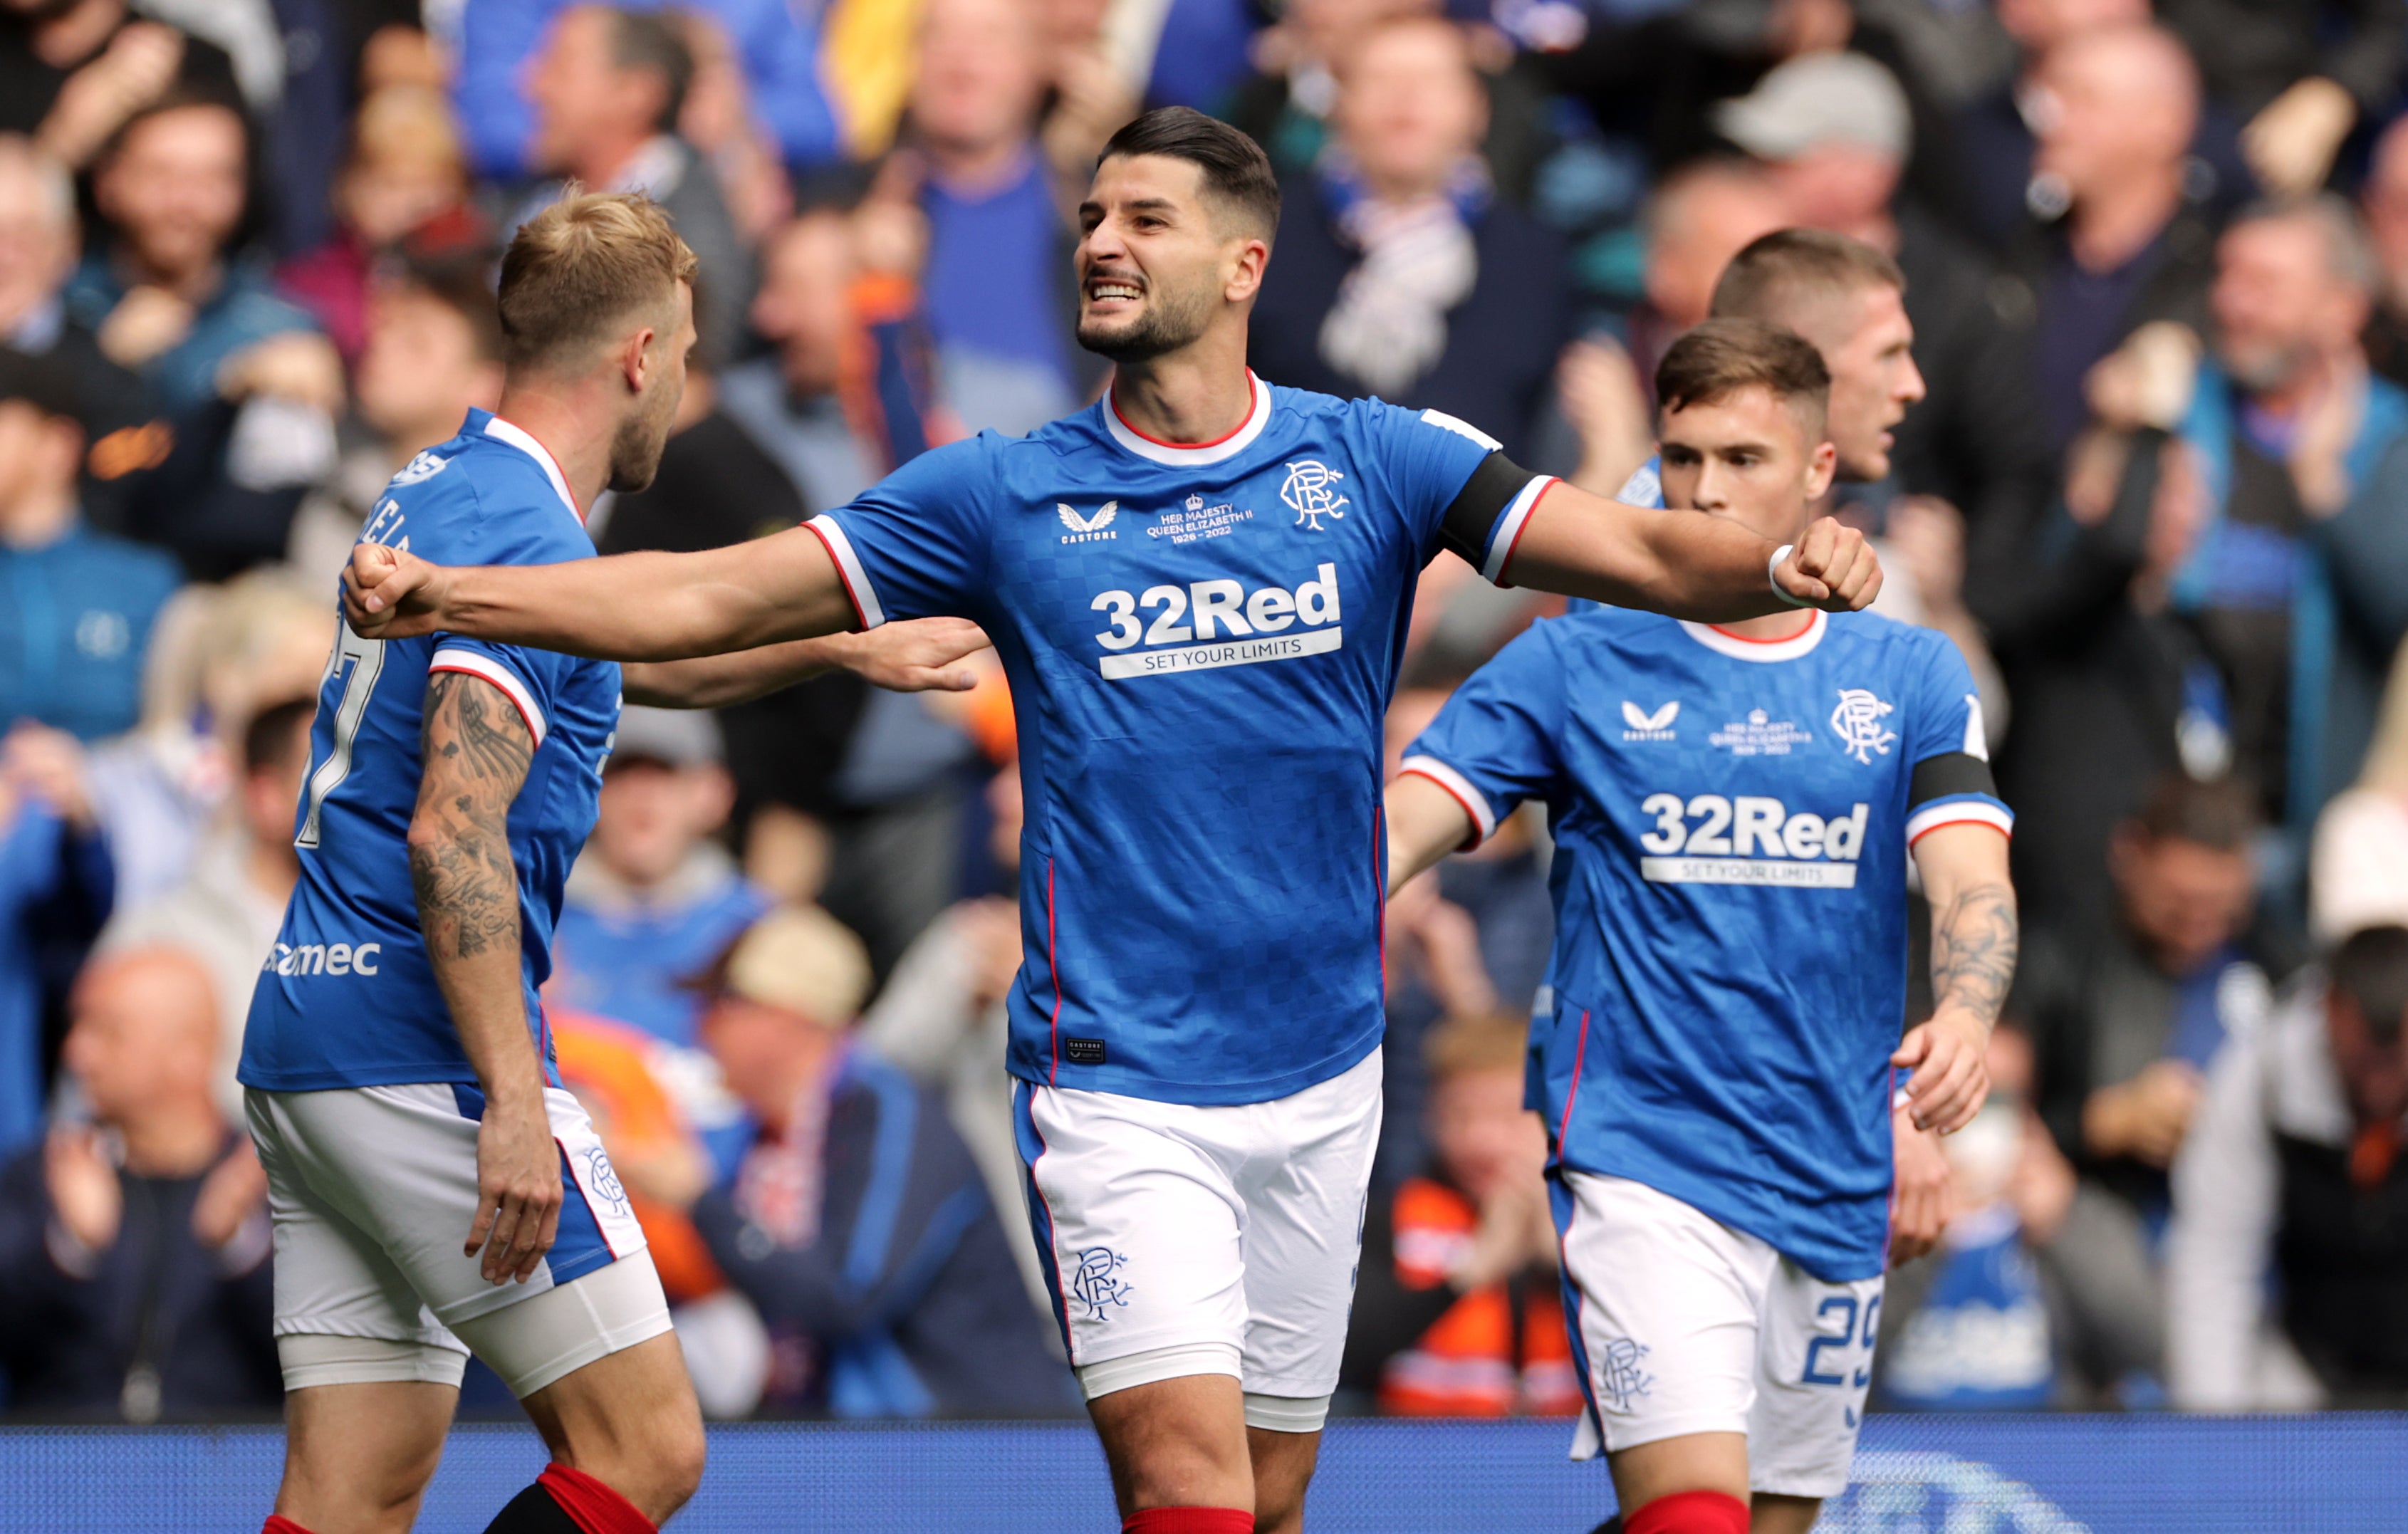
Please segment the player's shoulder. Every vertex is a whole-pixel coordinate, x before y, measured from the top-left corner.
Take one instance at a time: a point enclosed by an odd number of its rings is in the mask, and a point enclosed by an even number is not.
[[[1904,669],[1916,669],[1953,662],[1963,665],[1952,638],[1934,628],[1904,622],[1871,610],[1828,615],[1828,645],[1832,657],[1869,658]]]
[[[368,526],[379,542],[408,538],[413,551],[438,558],[576,557],[593,552],[566,485],[534,439],[512,441],[515,430],[480,411],[474,411],[454,437],[417,453],[388,483]]]

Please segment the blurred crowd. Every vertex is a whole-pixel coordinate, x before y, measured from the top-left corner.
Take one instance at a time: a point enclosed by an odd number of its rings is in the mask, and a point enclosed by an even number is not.
[[[2408,1404],[2408,4],[2394,0],[0,0],[0,1406],[22,1415],[144,1421],[275,1411],[265,1198],[232,1074],[250,994],[296,874],[293,833],[338,569],[387,480],[500,390],[493,264],[515,222],[568,181],[657,197],[701,259],[696,366],[657,481],[594,509],[601,550],[717,548],[791,526],[966,432],[1020,433],[1095,399],[1107,377],[1070,339],[1072,210],[1102,141],[1143,106],[1190,104],[1254,134],[1281,171],[1286,202],[1250,358],[1270,382],[1440,409],[1493,433],[1519,461],[1611,495],[1651,457],[1653,366],[1749,240],[1801,224],[1867,241],[1903,269],[1913,358],[1828,357],[1854,417],[1886,421],[1886,477],[1837,491],[1893,572],[1883,609],[1949,634],[1971,663],[2004,797],[2028,938],[1981,1118],[1949,1143],[1952,1223],[1941,1248],[1893,1273],[1875,1398],[1887,1409]],[[564,1075],[589,1105],[643,1217],[709,1411],[862,1416],[1075,1412],[1030,1241],[1001,1066],[1002,1007],[1020,957],[1013,716],[999,675],[966,695],[896,695],[839,674],[712,717],[629,710],[567,900],[548,1005]],[[1390,914],[1387,1105],[1343,1398],[1362,1412],[1488,1415],[1575,1410],[1536,1119],[1521,1108],[1523,1035],[1550,947],[1546,825],[1526,816],[1400,894]],[[1470,669],[1555,607],[1442,559],[1424,580],[1390,725],[1394,755]]]

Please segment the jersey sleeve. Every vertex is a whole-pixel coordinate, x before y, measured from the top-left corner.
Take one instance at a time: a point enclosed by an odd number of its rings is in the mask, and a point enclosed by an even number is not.
[[[812,518],[803,524],[821,538],[835,560],[864,631],[893,620],[942,615],[977,616],[982,609],[990,561],[994,454],[1005,440],[989,432],[923,453],[850,503]]]
[[[1506,566],[1529,514],[1557,479],[1521,468],[1503,454],[1498,442],[1469,423],[1433,409],[1415,412],[1371,400],[1364,408],[1376,411],[1385,469],[1412,523],[1425,561],[1444,548],[1456,553],[1496,584],[1506,585]]]
[[[1461,803],[1475,827],[1467,848],[1484,842],[1524,799],[1543,796],[1560,774],[1558,748],[1565,704],[1562,661],[1551,653],[1543,624],[1520,636],[1458,688],[1427,729],[1410,745],[1399,771],[1430,779]]]
[[[1924,834],[1947,824],[1985,824],[2012,836],[2014,814],[1999,796],[1989,763],[1985,722],[1978,691],[1968,667],[1953,641],[1933,630],[1914,632],[1919,660],[1913,685],[1914,713],[1910,722],[1912,767],[1907,805],[1907,838],[1910,846]]]
[[[592,553],[572,530],[559,538],[566,514],[557,503],[514,508],[485,505],[480,511],[463,474],[425,482],[417,506],[406,507],[401,524],[410,538],[410,551],[441,565],[482,566],[553,564]],[[427,672],[478,676],[503,693],[520,715],[538,749],[548,738],[554,703],[579,661],[555,652],[441,631],[435,634]]]

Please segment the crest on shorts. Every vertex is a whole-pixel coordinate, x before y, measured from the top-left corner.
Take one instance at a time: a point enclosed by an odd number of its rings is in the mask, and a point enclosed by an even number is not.
[[[630,1205],[625,1192],[602,1146],[597,1143],[585,1148],[583,1154],[587,1170],[586,1187],[589,1194],[608,1205],[615,1214],[624,1215],[630,1213]]]
[[[1108,1306],[1125,1307],[1133,1287],[1114,1276],[1127,1264],[1125,1256],[1100,1245],[1081,1251],[1069,1285],[1071,1297],[1086,1308],[1086,1319],[1095,1320],[1103,1318]]]
[[[1598,1387],[1616,1412],[1628,1412],[1637,1399],[1652,1392],[1653,1377],[1642,1369],[1640,1363],[1651,1350],[1628,1338],[1612,1340],[1600,1353],[1598,1369]]]

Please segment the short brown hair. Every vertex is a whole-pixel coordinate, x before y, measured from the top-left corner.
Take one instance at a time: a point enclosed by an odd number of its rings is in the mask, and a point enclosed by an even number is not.
[[[1896,260],[1860,240],[1820,230],[1789,227],[1761,236],[1735,254],[1716,282],[1709,311],[1714,318],[1746,318],[1787,325],[1807,306],[1885,285],[1903,294],[1907,281]]]
[[[698,263],[660,206],[639,193],[587,194],[573,187],[519,228],[503,258],[497,302],[506,366],[512,368],[534,366],[596,344],[638,314],[668,302],[678,282],[694,283]]]
[[[1117,156],[1156,155],[1184,161],[1197,166],[1206,194],[1236,208],[1253,231],[1267,241],[1273,237],[1280,220],[1281,194],[1277,178],[1264,150],[1247,134],[1189,107],[1168,107],[1152,109],[1127,122],[1113,135],[1098,157],[1098,165]]]
[[[1526,1059],[1530,1024],[1527,1017],[1507,1012],[1462,1014],[1449,1017],[1429,1032],[1424,1042],[1425,1061],[1433,1081],[1479,1070],[1522,1068]]]
[[[2148,841],[2182,840],[2225,853],[2247,851],[2261,826],[2257,792],[2243,781],[2228,778],[2204,782],[2175,772],[2160,777],[2129,824],[2134,832]]]
[[[1711,319],[1684,333],[1669,347],[1656,371],[1656,383],[1660,410],[1668,413],[1700,404],[1715,404],[1747,388],[1764,388],[1804,417],[1819,442],[1830,388],[1829,373],[1818,351],[1793,331],[1755,319]]]

